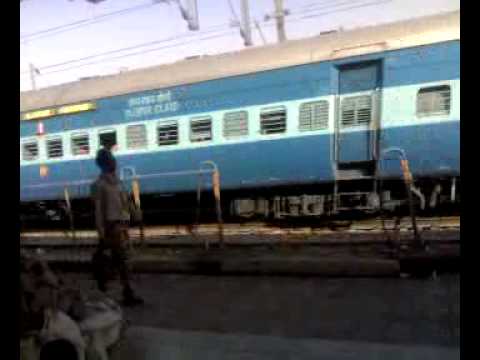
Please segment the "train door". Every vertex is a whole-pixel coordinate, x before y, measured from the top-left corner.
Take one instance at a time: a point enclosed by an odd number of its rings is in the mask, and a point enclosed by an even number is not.
[[[377,134],[379,111],[379,94],[381,83],[381,63],[377,61],[370,61],[339,67],[336,126],[335,127],[335,147],[337,170],[344,168],[355,169],[369,169],[373,172],[377,149]]]

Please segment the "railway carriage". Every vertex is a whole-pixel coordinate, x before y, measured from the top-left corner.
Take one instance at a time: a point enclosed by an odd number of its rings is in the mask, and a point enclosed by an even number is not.
[[[96,151],[106,139],[115,140],[120,173],[125,180],[134,175],[139,180],[142,194],[145,199],[161,194],[179,197],[196,193],[198,180],[195,176],[181,175],[182,171],[196,169],[205,161],[213,161],[220,171],[223,203],[234,215],[316,216],[352,208],[370,210],[378,208],[378,199],[401,203],[406,195],[397,189],[402,173],[399,163],[389,150],[398,149],[405,155],[416,183],[415,193],[422,207],[434,206],[441,201],[458,202],[460,123],[460,50],[459,11],[389,24],[326,34],[312,38],[214,56],[207,56],[119,74],[92,78],[21,94],[20,179],[20,200],[25,212],[42,204],[48,208],[63,200],[65,185],[69,190],[69,196],[79,202],[89,198],[89,184],[97,175],[94,159]],[[179,176],[160,176],[167,173]]]

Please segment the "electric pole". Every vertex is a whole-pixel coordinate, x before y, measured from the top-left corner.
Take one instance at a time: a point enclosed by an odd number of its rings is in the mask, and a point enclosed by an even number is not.
[[[35,67],[31,62],[29,65],[30,74],[31,84],[32,90],[36,90],[36,82],[35,75],[37,71]]]
[[[257,29],[264,45],[268,44],[267,43],[266,39],[260,26],[257,20],[254,21],[254,22]]]
[[[241,0],[241,16],[242,20],[240,26],[242,38],[243,36],[245,46],[250,46],[253,44],[251,31],[250,20],[249,5],[248,0]]]
[[[282,42],[286,41],[285,22],[284,20],[285,16],[289,14],[289,11],[284,9],[283,4],[283,0],[274,0],[275,8],[275,12],[272,14],[267,14],[265,17],[265,21],[268,21],[273,18],[275,19],[276,23],[278,39],[278,42]]]
[[[285,25],[284,21],[285,13],[283,6],[283,0],[274,0],[275,4],[275,16],[277,27],[278,41],[281,42],[287,41],[286,40]]]
[[[198,8],[197,0],[187,0],[187,7],[183,7],[182,0],[176,0],[180,9],[183,18],[187,21],[189,30],[193,31],[197,31],[200,27],[199,23]]]

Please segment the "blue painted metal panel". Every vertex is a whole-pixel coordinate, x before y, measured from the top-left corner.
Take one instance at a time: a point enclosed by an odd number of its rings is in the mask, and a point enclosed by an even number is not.
[[[150,153],[146,155],[137,155],[118,157],[119,167],[132,166],[136,168],[137,175],[193,169],[198,168],[200,162],[211,159],[217,163],[221,172],[222,189],[227,190],[285,185],[332,182],[333,177],[330,154],[331,144],[331,135],[312,135],[288,139],[217,146],[178,151]],[[389,128],[382,132],[381,149],[394,146],[403,148],[407,154],[412,172],[415,177],[423,176],[460,175],[459,138],[459,122],[453,122],[414,126]],[[21,189],[20,195],[21,201],[56,199],[63,199],[63,191],[62,187],[29,190],[27,186],[49,182],[56,182],[95,178],[98,172],[93,160],[51,164],[48,178],[40,179],[38,166],[29,166],[21,167],[20,177]],[[171,178],[151,179],[142,181],[142,190],[146,192],[155,192],[170,193],[196,190],[197,182],[195,176]],[[398,160],[388,160],[383,162],[383,174],[388,177],[401,177]],[[73,198],[88,196],[89,186],[78,186],[71,189]]]
[[[460,121],[452,122],[404,127],[387,128],[382,130],[380,143],[381,149],[386,149],[392,147],[399,147],[405,151],[408,159],[411,171],[415,177],[423,177],[460,175]],[[382,174],[387,177],[401,177],[402,175],[398,159],[386,160],[381,162]]]
[[[375,88],[380,85],[379,63],[375,62],[376,63],[357,66],[349,68],[341,69],[339,73],[339,95],[376,89]]]
[[[400,86],[426,82],[456,79],[460,78],[460,41],[453,41],[445,43],[402,50],[389,53],[384,59],[383,82],[384,87]]]
[[[374,136],[374,132],[370,131],[356,131],[354,132],[340,132],[338,139],[339,143],[338,147],[339,155],[339,159],[338,159],[340,163],[351,163],[356,162],[367,161],[372,160],[373,156],[371,145],[371,137]]]
[[[134,167],[138,175],[198,169],[201,162],[211,160],[217,164],[221,172],[222,189],[233,189],[263,187],[279,185],[325,182],[332,179],[331,167],[327,166],[330,162],[331,136],[309,136],[283,140],[266,141],[198,148],[194,150],[159,152],[140,155],[122,156],[117,159],[119,169],[125,166]],[[62,198],[64,189],[60,186],[41,189],[28,189],[29,185],[42,184],[93,178],[98,175],[93,159],[80,165],[77,161],[51,164],[48,178],[40,179],[38,166],[26,166],[21,168],[21,200],[26,201],[36,199],[49,199]],[[190,191],[195,191],[197,184],[197,176],[180,176],[172,178],[161,178],[141,180],[142,191],[168,193]],[[89,190],[87,186],[71,188],[73,198],[80,196]]]
[[[384,87],[389,87],[443,80],[458,79],[460,70],[459,61],[459,40],[444,43],[354,57],[340,60],[309,64],[204,82],[161,90],[171,92],[171,100],[176,104],[169,107],[164,104],[156,104],[154,109],[146,110],[134,119],[137,121],[187,115],[257,105],[322,96],[338,92],[336,88],[331,86],[336,82],[331,76],[332,66],[373,59],[384,59]],[[126,113],[129,109],[129,101],[134,97],[158,94],[158,91],[147,91],[138,93],[102,99],[97,102],[97,111],[52,118],[45,121],[45,129],[47,133],[58,132],[67,129],[77,129],[95,126],[106,126],[117,123],[124,123],[133,121]],[[31,121],[21,121],[21,136],[34,136],[36,131],[36,123]]]

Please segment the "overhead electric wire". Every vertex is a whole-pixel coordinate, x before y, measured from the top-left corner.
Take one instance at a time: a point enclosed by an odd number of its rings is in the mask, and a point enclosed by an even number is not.
[[[93,18],[87,18],[83,19],[73,22],[37,31],[32,33],[28,33],[20,36],[20,42],[33,41],[42,38],[56,35],[62,33],[77,29],[82,27],[87,26],[100,22],[105,21],[111,18],[116,16],[128,14],[137,11],[153,7],[154,6],[160,4],[160,2],[154,1],[153,2],[139,5],[119,10],[113,12],[107,13],[102,14]]]
[[[49,71],[41,75],[47,75],[55,73],[62,72],[79,68],[92,65],[100,64],[106,62],[110,62],[124,58],[133,56],[137,55],[141,55],[165,49],[177,47],[200,41],[210,40],[222,37],[229,36],[237,33],[229,28],[228,32],[217,34],[202,38],[198,38],[185,42],[175,44],[165,45],[164,46],[151,49],[143,50],[138,52],[126,54],[106,59],[99,60],[77,65],[57,70]]]
[[[154,48],[107,58],[81,64],[47,72],[41,75],[47,75],[92,65],[113,61],[132,56],[140,55],[169,48],[179,47],[197,41],[204,41],[226,36],[232,34],[232,30],[228,28],[224,34],[220,33],[208,37],[197,39],[193,39],[189,41],[180,43],[176,43]],[[42,67],[38,70],[50,69],[88,60],[103,56],[115,54],[117,53],[157,44],[176,40],[187,37],[194,36],[189,33],[177,36],[145,43],[125,48],[113,50],[106,52],[68,61]],[[296,22],[311,18],[320,17],[329,14],[382,3],[391,2],[392,0],[378,0],[366,3],[363,3],[345,8],[332,10],[311,14],[311,11],[297,12],[291,14],[297,18],[293,19],[291,16],[286,18],[286,23]],[[202,35],[218,31],[220,27],[224,27],[226,25],[216,25],[210,30],[203,32]],[[351,4],[351,1],[346,1],[336,5]],[[275,24],[266,24],[267,28]],[[28,70],[20,75],[28,74]],[[299,17],[299,15],[304,15]]]
[[[236,21],[239,21],[239,19],[234,7],[231,1],[231,0],[226,1],[228,2],[231,13]]]
[[[333,5],[336,3],[338,3],[338,0],[327,0],[325,1],[320,1],[308,4],[303,5],[295,9],[298,9],[296,10],[310,9],[314,9],[317,7],[323,7],[328,4],[332,4]],[[308,11],[310,10],[306,10]]]
[[[175,41],[175,40],[202,35],[218,31],[224,28],[227,24],[219,24],[212,27],[200,33],[193,34],[188,32],[166,38],[161,39],[143,43],[127,47],[112,50],[87,56],[80,58],[73,59],[58,63],[41,67],[40,70],[44,70],[67,65],[88,60],[95,58],[119,53],[140,48],[167,42]],[[25,71],[20,74],[25,74],[29,71]]]
[[[311,8],[306,11],[295,11],[291,12],[291,15],[309,14],[315,16],[324,14],[323,12],[319,13],[316,11],[328,9],[332,7],[347,6],[346,8],[338,9],[334,12],[339,12],[347,10],[359,8],[368,6],[377,5],[384,3],[390,2],[393,0],[379,0],[371,1],[366,3],[361,1],[344,0],[346,1],[336,1],[327,6],[320,6],[317,8]],[[331,13],[330,11],[327,13]]]

